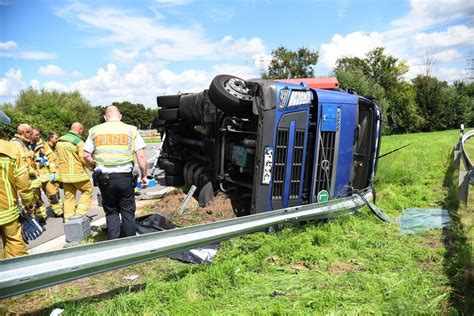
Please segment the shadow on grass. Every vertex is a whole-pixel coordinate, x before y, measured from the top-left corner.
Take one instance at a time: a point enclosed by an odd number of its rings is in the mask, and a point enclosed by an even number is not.
[[[450,281],[450,285],[453,290],[451,293],[449,301],[451,306],[461,314],[474,315],[474,290],[472,287],[472,273],[469,273],[469,269],[472,268],[472,251],[469,240],[466,237],[465,231],[461,221],[461,213],[460,204],[458,196],[458,181],[455,166],[453,159],[453,150],[448,158],[451,161],[445,173],[443,185],[448,192],[443,204],[443,208],[447,209],[452,220],[452,226],[443,229],[443,240],[446,250],[444,261],[444,270]]]

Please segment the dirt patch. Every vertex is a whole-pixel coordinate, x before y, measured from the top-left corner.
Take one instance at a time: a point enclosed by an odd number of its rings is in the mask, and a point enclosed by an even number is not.
[[[439,238],[428,238],[430,239],[425,239],[423,243],[424,243],[425,246],[429,248],[436,249],[442,247],[443,247],[443,243],[441,239]]]
[[[213,222],[236,217],[229,199],[223,194],[219,194],[210,202],[204,207],[199,207],[197,200],[193,197],[181,217],[176,213],[172,216],[174,212],[178,209],[181,204],[186,198],[186,194],[181,190],[178,189],[167,194],[167,195],[153,203],[147,205],[147,214],[156,213],[169,218],[176,224],[180,226],[188,226],[197,224]]]
[[[333,262],[330,267],[329,270],[331,274],[336,275],[343,275],[352,272],[360,272],[364,270],[362,266],[355,264],[339,262]]]

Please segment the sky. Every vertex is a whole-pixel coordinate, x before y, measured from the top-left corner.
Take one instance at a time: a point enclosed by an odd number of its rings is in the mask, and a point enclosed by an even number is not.
[[[230,74],[246,79],[259,77],[271,60],[271,51],[280,46],[293,50],[303,47],[320,52],[316,70],[316,76],[330,76],[337,59],[344,56],[361,57],[376,47],[385,47],[388,53],[408,63],[410,70],[405,76],[406,81],[426,71],[427,59],[431,65],[431,74],[449,82],[473,77],[468,60],[474,58],[474,1],[464,0],[359,0],[298,0],[116,0],[112,1],[22,0],[0,0],[0,103],[13,102],[21,90],[28,88],[64,91],[78,91],[93,105],[109,105],[113,102],[131,101],[152,108],[156,107],[156,96],[181,92],[198,92],[207,88],[216,74]]]

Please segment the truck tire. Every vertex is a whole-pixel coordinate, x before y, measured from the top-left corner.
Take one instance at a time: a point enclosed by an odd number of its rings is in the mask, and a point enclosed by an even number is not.
[[[200,175],[204,172],[205,168],[205,167],[201,165],[201,166],[197,168],[194,172],[193,177],[193,184],[197,186],[199,189],[199,179]]]
[[[165,175],[165,184],[168,186],[181,186],[184,184],[184,180],[183,175]]]
[[[229,115],[244,117],[249,117],[252,113],[252,109],[253,97],[252,92],[247,83],[242,79],[228,75],[218,75],[213,80],[209,88],[208,95],[211,102],[225,113]]]
[[[179,104],[179,100],[181,96],[182,95],[167,95],[165,96],[158,96],[157,99],[157,103],[158,107],[163,108],[178,108]]]
[[[159,109],[158,114],[158,119],[161,120],[170,121],[177,120],[178,118],[178,108],[165,108],[163,109]]]
[[[161,166],[160,168],[165,171],[166,174],[175,175],[182,174],[183,172],[183,166],[181,162],[177,161],[171,161],[167,159],[162,159],[160,162]]]
[[[152,127],[156,129],[164,127],[166,122],[165,120],[162,120],[157,117],[153,120],[152,125]]]
[[[186,182],[187,185],[191,186],[195,183],[193,183],[194,172],[201,166],[200,163],[196,162],[191,164],[190,164],[187,169],[185,176]]]
[[[196,123],[201,123],[201,117],[203,102],[203,98],[202,93],[194,93],[190,94],[182,95],[180,99],[179,106],[179,111],[181,118],[189,122]]]

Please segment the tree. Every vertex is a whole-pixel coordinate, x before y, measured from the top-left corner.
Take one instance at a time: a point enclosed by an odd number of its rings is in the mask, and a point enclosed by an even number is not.
[[[435,77],[423,75],[419,75],[412,80],[413,86],[416,93],[415,99],[425,121],[422,127],[422,131],[428,131],[443,130],[452,126],[456,120],[452,120],[453,114],[454,93],[454,89],[448,85],[447,81],[440,81]]]
[[[415,131],[423,119],[419,114],[415,103],[413,90],[403,81],[403,76],[409,69],[406,63],[390,55],[386,54],[384,48],[379,47],[369,52],[368,52],[364,58],[354,57],[343,57],[338,60],[334,69],[334,72],[338,79],[341,88],[354,88],[358,94],[373,96],[382,108],[383,112],[391,114],[397,119],[402,131]]]
[[[395,90],[398,88],[398,84],[402,82],[403,80],[402,76],[408,72],[409,68],[407,64],[390,55],[384,54],[385,48],[379,47],[367,53],[365,58],[363,59],[356,57],[344,57],[339,59],[336,64],[336,69],[343,69],[351,71],[354,70],[360,70],[368,78],[372,80],[381,86],[388,96]]]
[[[8,127],[3,125],[2,128],[7,137],[11,137],[14,133],[18,125],[22,123],[27,123],[39,129],[44,136],[53,131],[62,134],[68,131],[72,123],[78,121],[84,125],[86,131],[91,127],[100,122],[100,115],[96,108],[92,107],[89,102],[83,98],[79,92],[39,91],[31,88],[21,91],[15,102],[15,105],[7,104],[2,106],[12,120],[12,124]]]
[[[299,78],[314,77],[314,67],[318,61],[319,55],[317,51],[313,51],[306,48],[300,48],[296,51],[292,51],[282,46],[272,51],[272,59],[268,68],[268,72],[263,75],[263,79],[280,79]]]
[[[134,104],[127,101],[123,102],[115,102],[111,105],[117,106],[123,115],[122,121],[127,124],[133,125],[138,127],[142,129],[147,129],[157,115],[157,109],[150,109],[141,104]],[[99,109],[103,114],[106,107],[100,107]]]

